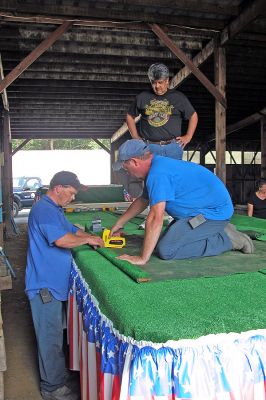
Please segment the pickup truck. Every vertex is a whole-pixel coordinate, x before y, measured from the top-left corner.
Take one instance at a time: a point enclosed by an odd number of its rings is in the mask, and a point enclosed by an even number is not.
[[[22,176],[24,177],[13,178],[13,215],[15,218],[18,214],[18,212],[24,208],[30,208],[34,202],[36,191],[38,188],[42,186],[42,180],[38,177],[28,177]]]

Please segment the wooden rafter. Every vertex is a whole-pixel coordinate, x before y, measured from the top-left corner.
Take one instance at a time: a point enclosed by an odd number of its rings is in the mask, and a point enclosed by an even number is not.
[[[258,112],[251,115],[233,124],[227,126],[226,131],[226,135],[232,134],[232,133],[242,129],[246,127],[256,123],[266,117],[266,107],[264,108]],[[212,138],[207,141],[209,142],[214,141],[215,139],[213,136]]]
[[[29,142],[32,138],[28,138],[26,139],[12,151],[12,156],[15,154]]]
[[[265,7],[265,0],[255,0],[247,8],[243,10],[241,14],[237,17],[227,26],[223,30],[221,34],[221,43],[224,45],[237,34],[243,30],[247,25],[257,18]],[[196,68],[205,62],[214,52],[216,40],[212,38],[209,43],[193,58],[192,62]],[[170,83],[170,87],[174,88],[180,85],[192,72],[188,66],[184,66],[172,79]],[[113,135],[111,141],[113,142],[117,140],[121,137],[127,132],[127,125],[123,124]]]
[[[97,16],[93,19],[83,18],[74,18],[72,15],[71,20],[74,26],[95,27],[107,28],[122,29],[126,29],[142,31],[148,31],[150,30],[149,26],[145,23],[140,21],[132,22],[130,21],[112,20],[97,19]],[[34,23],[43,24],[47,24],[60,25],[69,20],[69,18],[65,17],[55,17],[51,15],[46,16],[42,15],[35,16],[28,14],[16,12],[16,16],[12,13],[6,12],[0,10],[0,20],[11,22]],[[195,28],[196,27],[191,28],[187,26],[182,26],[175,24],[164,24],[165,28],[170,32],[175,33],[181,32],[182,33],[188,33],[191,35],[195,35],[195,38],[206,37],[207,34],[211,38],[215,33],[213,29]]]
[[[65,31],[72,25],[72,21],[66,21],[61,25],[50,35],[43,41],[27,56],[7,75],[0,83],[0,94],[15,80],[39,57],[59,38],[60,38]]]
[[[234,132],[244,128],[257,122],[266,116],[266,107],[264,108],[258,112],[251,115],[234,124],[232,124],[227,127],[226,134],[228,135]]]
[[[112,135],[111,142],[112,143],[116,141],[125,134],[128,130],[127,124],[125,121],[122,126]],[[140,120],[140,116],[139,116],[135,118],[135,123],[136,123]]]
[[[220,45],[224,45],[231,39],[232,39],[240,32],[249,24],[259,16],[263,9],[265,9],[265,0],[255,0],[237,17],[229,24],[222,31],[220,37]],[[203,50],[194,57],[192,61],[196,68],[199,66],[205,61],[213,54],[215,47],[215,41],[213,38],[203,49]],[[170,87],[172,88],[176,87],[182,83],[192,72],[188,66],[184,66],[171,80]]]
[[[109,150],[102,142],[100,142],[97,138],[93,138],[94,141],[103,149],[110,154],[111,154],[110,148]]]
[[[9,111],[9,106],[7,94],[6,90],[4,90],[2,94],[2,96],[3,106],[5,110]],[[2,62],[1,53],[0,55],[0,84],[4,79],[4,75]]]

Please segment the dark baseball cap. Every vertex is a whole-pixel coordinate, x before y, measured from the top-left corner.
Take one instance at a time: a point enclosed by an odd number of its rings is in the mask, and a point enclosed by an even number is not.
[[[53,188],[58,185],[67,186],[71,186],[77,190],[80,190],[82,186],[76,174],[69,171],[61,171],[57,173],[56,173],[51,180],[50,184],[50,188]]]
[[[112,165],[113,171],[117,171],[121,169],[123,165],[123,162],[128,160],[134,157],[141,156],[150,151],[148,147],[143,140],[135,139],[130,139],[132,140],[128,140],[122,144],[119,148],[118,153],[118,160]]]

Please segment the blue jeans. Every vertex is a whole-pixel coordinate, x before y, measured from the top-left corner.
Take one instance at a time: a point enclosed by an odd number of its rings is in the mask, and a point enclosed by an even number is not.
[[[63,351],[63,333],[64,329],[63,312],[65,308],[65,302],[59,301],[52,297],[52,301],[48,303],[43,303],[39,294],[37,294],[30,302],[31,309],[37,342],[40,377],[41,381],[40,384],[41,390],[53,391],[64,385],[66,369],[64,352]]]
[[[207,220],[201,225],[194,229],[189,225],[188,220],[191,218],[184,218],[173,222],[168,226],[159,240],[157,245],[156,250],[160,258],[165,259],[183,259],[197,257],[215,256],[227,251],[232,250],[232,243],[224,231],[225,226],[228,224],[228,221],[223,221]]]
[[[150,152],[157,155],[164,156],[175,159],[180,160],[182,160],[183,152],[183,150],[181,146],[174,140],[171,143],[163,145],[150,143],[148,145]]]

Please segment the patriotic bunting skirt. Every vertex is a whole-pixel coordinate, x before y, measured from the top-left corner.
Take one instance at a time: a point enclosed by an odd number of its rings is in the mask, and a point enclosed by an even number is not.
[[[177,400],[182,399],[205,400],[266,400],[265,380],[266,362],[266,330],[259,330],[246,332],[239,334],[234,333],[213,335],[209,335],[192,340],[169,341],[165,343],[156,343],[144,341],[136,341],[130,337],[123,336],[112,326],[112,322],[102,314],[97,301],[93,296],[88,285],[79,272],[78,267],[74,264],[72,269],[70,282],[68,331],[70,348],[70,369],[80,370],[82,400]]]

